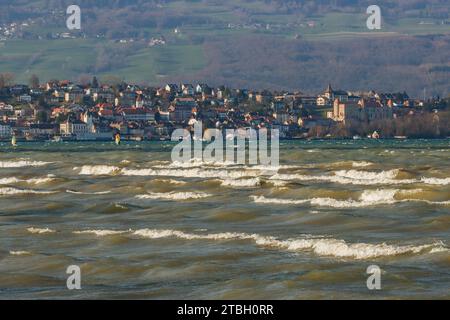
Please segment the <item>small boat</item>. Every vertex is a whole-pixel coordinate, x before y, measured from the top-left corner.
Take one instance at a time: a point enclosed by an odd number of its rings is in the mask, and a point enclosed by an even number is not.
[[[361,140],[362,138],[362,137],[358,135],[354,135],[356,136],[353,136],[353,140]]]
[[[121,139],[120,134],[117,133],[114,138],[115,138],[115,143],[116,145],[120,145],[121,141]]]
[[[372,139],[379,139],[380,137],[379,133],[376,131],[374,131],[371,136]]]
[[[17,140],[15,135],[13,135],[11,141],[11,145],[15,147],[17,146]]]
[[[52,140],[50,141],[53,142],[61,142],[62,141],[62,137],[60,136],[54,136]]]

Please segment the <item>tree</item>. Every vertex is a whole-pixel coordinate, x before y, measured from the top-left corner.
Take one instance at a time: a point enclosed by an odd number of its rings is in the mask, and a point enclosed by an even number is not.
[[[0,88],[2,88],[10,86],[13,84],[15,76],[13,73],[7,72],[5,73],[0,73]]]
[[[92,82],[92,88],[98,88],[99,86],[99,84],[96,76],[94,76]]]
[[[161,118],[160,112],[159,111],[155,113],[155,120],[158,124],[160,122]]]
[[[40,83],[39,79],[37,75],[33,74],[30,78],[29,80],[29,84],[31,88],[36,89],[34,88],[39,88]]]
[[[36,121],[37,119],[38,123],[46,123],[48,121],[48,117],[47,112],[43,111],[39,111],[36,116]]]

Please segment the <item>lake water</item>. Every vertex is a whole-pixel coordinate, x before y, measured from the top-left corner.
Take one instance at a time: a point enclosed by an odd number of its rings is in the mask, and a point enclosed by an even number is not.
[[[350,141],[281,141],[280,170],[271,172],[259,167],[193,162],[188,165],[174,164],[169,160],[173,144],[166,142],[125,143],[119,146],[109,143],[23,143],[14,149],[5,143],[0,146],[0,299],[34,298],[217,299],[237,299],[450,298],[450,140]],[[81,269],[81,290],[68,291],[66,267],[77,264]],[[381,267],[381,290],[368,291],[366,270],[371,264]]]

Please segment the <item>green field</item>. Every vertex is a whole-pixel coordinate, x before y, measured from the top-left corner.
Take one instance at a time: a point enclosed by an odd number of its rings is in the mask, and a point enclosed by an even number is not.
[[[162,47],[150,47],[139,50],[128,56],[121,67],[114,69],[114,72],[95,72],[94,68],[90,69],[89,66],[94,66],[97,58],[96,48],[101,44],[107,48],[121,46],[105,40],[75,39],[25,41],[24,40],[8,41],[0,46],[0,72],[13,72],[16,76],[16,80],[20,82],[26,82],[32,74],[38,74],[42,81],[54,78],[78,79],[82,74],[97,74],[101,76],[112,75],[132,81],[158,82],[166,76],[175,76],[193,73],[200,70],[204,67],[204,56],[202,46],[198,45],[173,45]]]
[[[14,72],[17,81],[26,82],[32,74],[38,74],[41,80],[56,78],[78,79],[82,75],[96,74],[101,77],[111,75],[135,82],[161,83],[166,79],[194,74],[205,68],[208,64],[204,43],[251,35],[261,35],[269,37],[275,37],[292,41],[299,36],[305,40],[331,42],[347,39],[390,37],[401,35],[450,34],[450,26],[431,20],[405,18],[395,21],[384,21],[381,30],[371,31],[366,28],[366,16],[364,12],[357,14],[333,12],[322,16],[302,18],[294,14],[267,14],[270,10],[258,5],[258,2],[249,2],[237,0],[232,2],[244,9],[252,10],[251,20],[253,24],[281,26],[291,26],[255,29],[249,28],[241,28],[231,29],[227,27],[228,23],[242,24],[242,18],[229,9],[231,5],[218,3],[206,6],[202,1],[187,1],[171,2],[165,5],[165,10],[172,10],[182,14],[192,14],[210,19],[211,24],[181,25],[181,34],[174,34],[173,29],[158,29],[144,28],[144,30],[155,36],[163,35],[168,41],[167,46],[147,47],[143,46],[122,58],[119,65],[102,71],[95,70],[99,56],[99,48],[103,47],[107,50],[119,49],[123,45],[104,39],[16,40],[8,40],[0,43],[0,72]],[[42,36],[54,32],[68,32],[64,29],[47,27],[28,31]],[[312,21],[315,26],[308,26]]]

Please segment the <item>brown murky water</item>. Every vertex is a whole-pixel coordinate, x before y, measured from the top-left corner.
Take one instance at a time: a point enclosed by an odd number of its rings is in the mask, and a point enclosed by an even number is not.
[[[428,141],[365,141],[347,141],[281,142],[280,170],[271,172],[264,168],[202,163],[195,161],[188,165],[170,163],[171,143],[128,143],[118,146],[108,143],[23,144],[14,149],[4,143],[0,148],[0,299],[29,298],[236,299],[446,298],[450,298],[450,147],[450,140]],[[374,264],[382,268],[382,290],[368,291],[366,268]],[[66,287],[68,265],[79,265],[82,273],[82,290],[69,291]]]

